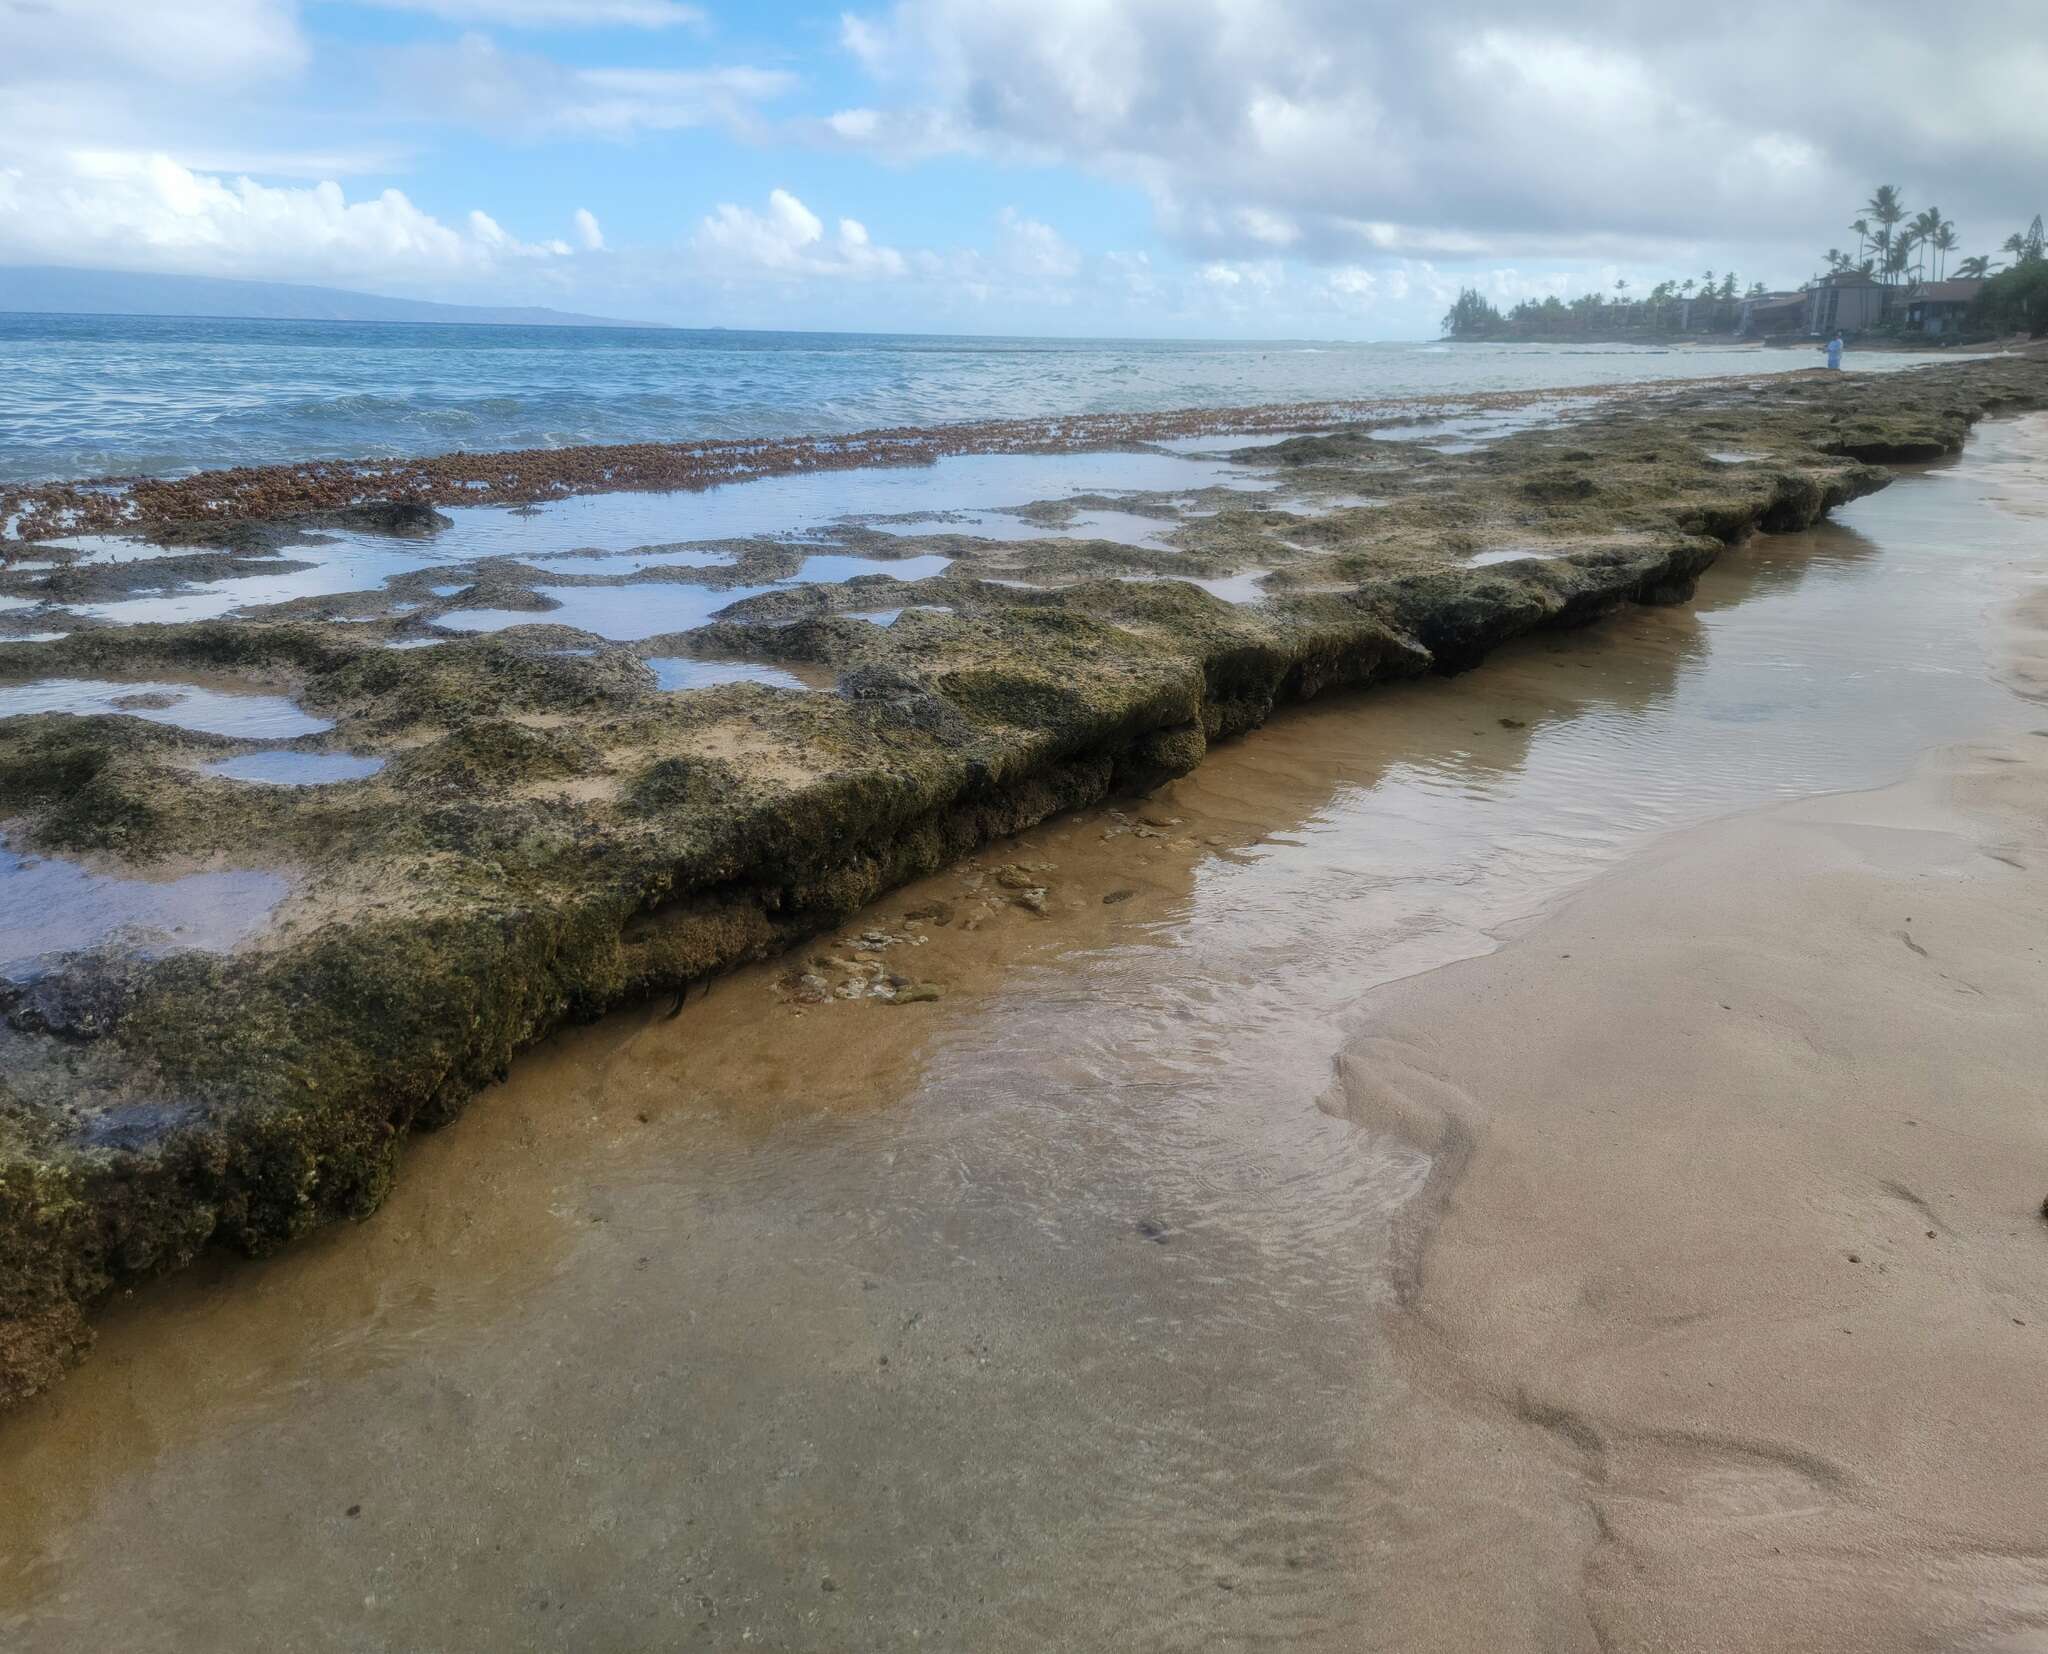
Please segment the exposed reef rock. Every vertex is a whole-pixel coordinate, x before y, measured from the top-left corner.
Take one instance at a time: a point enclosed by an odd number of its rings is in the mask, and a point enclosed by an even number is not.
[[[1953,453],[1983,413],[2048,402],[2048,362],[1997,359],[1891,376],[1803,375],[1666,393],[1457,453],[1340,429],[1242,454],[1287,485],[1163,514],[1158,548],[1071,537],[998,545],[953,532],[859,542],[867,556],[952,556],[942,574],[905,582],[881,576],[739,596],[707,624],[625,645],[559,624],[555,592],[622,582],[493,557],[455,576],[411,572],[369,590],[189,624],[81,624],[55,641],[0,642],[0,687],[53,678],[188,682],[289,695],[332,729],[263,743],[115,713],[0,716],[0,816],[8,856],[77,864],[79,879],[168,880],[249,869],[286,883],[273,912],[231,948],[117,933],[0,968],[0,1404],[40,1390],[89,1344],[88,1309],[112,1290],[179,1266],[215,1241],[258,1252],[382,1200],[408,1130],[445,1121],[550,1029],[789,948],[895,886],[1055,813],[1188,772],[1212,745],[1328,689],[1467,668],[1517,634],[1589,624],[1622,604],[1681,601],[1723,548],[1752,532],[1796,529],[1889,479],[1873,462]],[[376,775],[330,786],[254,786],[209,775],[206,763],[259,746],[383,757]],[[38,600],[122,590],[132,564],[77,566],[38,546],[0,590]],[[816,688],[739,681],[665,694],[646,660],[786,662]],[[329,529],[430,537],[447,521],[420,499],[322,506]],[[214,519],[191,542],[276,570],[278,534]],[[438,617],[481,604],[535,624],[451,637]],[[217,555],[155,561],[159,581],[217,578]],[[1231,601],[1193,580],[1238,581]],[[780,580],[796,565],[761,548]]]

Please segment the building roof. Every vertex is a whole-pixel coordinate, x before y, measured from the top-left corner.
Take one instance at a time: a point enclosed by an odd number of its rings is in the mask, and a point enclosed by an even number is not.
[[[1967,303],[1973,301],[1985,283],[1980,279],[1960,278],[1922,284],[1911,294],[1911,302],[1954,303]]]

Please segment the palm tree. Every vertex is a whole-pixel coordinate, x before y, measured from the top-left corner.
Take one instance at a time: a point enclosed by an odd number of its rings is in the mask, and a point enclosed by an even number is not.
[[[1885,184],[1877,187],[1863,210],[1880,226],[1874,240],[1879,253],[1878,266],[1887,276],[1903,266],[1894,266],[1892,259],[1893,228],[1907,216],[1896,186]]]
[[[1882,267],[1888,289],[1895,285],[1890,278],[1905,274],[1908,268],[1913,242],[1910,232],[1901,232],[1891,243]],[[1885,308],[1889,310],[1889,302]]]
[[[1861,259],[1864,255],[1866,247],[1872,238],[1870,224],[1867,218],[1860,217],[1847,227],[1858,234],[1857,259]]]
[[[1851,261],[1848,256],[1836,248],[1830,248],[1825,255],[1825,261],[1831,273],[1849,269]]]
[[[1942,279],[1946,270],[1947,256],[1960,245],[1953,221],[1943,220],[1937,227],[1931,239],[1931,244],[1938,256],[1936,275],[1937,280]]]
[[[2002,245],[2002,250],[2012,254],[2016,264],[2032,262],[2044,257],[2044,241],[2048,241],[2044,234],[2042,217],[2037,215],[2026,231],[2009,236]]]
[[[1931,206],[1914,217],[1911,227],[1912,238],[1916,246],[1930,249],[1943,221],[1939,208]],[[1919,273],[1924,279],[1926,266],[1924,261],[1917,266]]]
[[[1987,256],[1978,255],[1963,259],[1957,266],[1957,275],[1964,279],[1984,279],[1989,273],[1990,261]]]

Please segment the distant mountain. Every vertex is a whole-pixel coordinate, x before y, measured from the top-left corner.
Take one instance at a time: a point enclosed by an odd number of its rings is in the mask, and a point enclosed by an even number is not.
[[[52,267],[0,267],[0,312],[20,312],[368,322],[433,322],[541,326],[656,326],[535,307],[489,307],[403,299],[316,286],[219,278]]]

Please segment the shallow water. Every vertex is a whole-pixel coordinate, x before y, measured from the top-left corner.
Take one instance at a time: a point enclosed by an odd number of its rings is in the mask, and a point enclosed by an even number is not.
[[[1411,1568],[1430,1470],[1385,1452],[1391,1391],[1375,1332],[1387,1222],[1426,1168],[1319,1105],[1373,985],[1475,953],[1660,832],[1783,798],[1891,780],[1929,745],[2034,720],[1993,675],[1988,617],[2048,568],[2048,547],[1998,497],[2048,491],[2048,420],[1987,427],[1963,459],[1851,507],[1838,527],[1753,542],[1708,572],[1696,602],[1512,646],[1479,670],[1287,713],[1141,806],[1061,820],[879,905],[807,956],[850,961],[876,926],[876,966],[945,990],[937,1003],[791,1002],[778,966],[737,974],[674,1020],[635,1011],[554,1040],[411,1157],[400,1190],[378,1218],[263,1264],[218,1264],[113,1313],[94,1363],[0,1430],[0,1630],[22,1649],[341,1642],[354,1646],[1356,1647],[1381,1592]],[[1016,908],[992,870],[1015,861],[1050,891],[1046,918]]]
[[[1128,582],[1141,583],[1170,579],[1193,585],[1226,602],[1241,604],[1261,601],[1268,595],[1263,586],[1264,581],[1272,571],[1265,569],[1252,569],[1221,577],[1199,577],[1176,575],[1126,575],[1116,577]]]
[[[450,526],[416,538],[355,531],[320,531],[277,554],[306,567],[148,589],[104,601],[48,605],[39,618],[76,615],[110,623],[186,622],[240,614],[268,605],[378,591],[405,574],[499,557],[518,559],[550,574],[605,577],[726,563],[731,554],[700,543],[765,538],[809,542],[879,517],[874,527],[893,532],[982,532],[951,526],[951,521],[1023,524],[1000,509],[1091,494],[1219,488],[1245,493],[1280,487],[1274,478],[1226,461],[1154,453],[974,454],[944,457],[930,466],[884,467],[762,478],[694,492],[627,492],[581,496],[534,507],[457,507],[446,512]],[[588,591],[573,600],[602,622],[585,628],[616,638],[638,638],[701,624],[718,608],[772,586],[725,589],[666,583],[638,587],[625,599]],[[834,584],[864,573],[887,573],[906,580],[941,571],[949,559],[930,555],[893,560],[822,550],[806,559],[795,581]],[[1094,535],[1146,544],[1171,524],[1103,507],[1082,512],[1066,532],[1030,526],[1016,538]],[[87,561],[132,560],[157,548],[102,536],[64,542],[87,550]],[[438,623],[467,632],[523,623],[512,611],[467,611]],[[605,617],[660,606],[667,617],[646,631],[605,630],[631,621]],[[38,599],[0,597],[0,608],[29,612]],[[453,596],[466,582],[428,587],[437,597]]]
[[[123,715],[207,733],[258,740],[287,739],[331,730],[332,722],[304,712],[287,697],[180,682],[52,678],[20,684],[0,684],[0,718],[49,713],[88,715]]]
[[[287,891],[287,881],[277,873],[239,870],[199,872],[167,880],[142,880],[97,872],[62,858],[25,856],[0,845],[0,978],[23,983],[40,975],[59,955],[116,940],[135,953],[150,957],[184,948],[224,951],[261,929]]]
[[[654,671],[658,688],[665,691],[683,691],[738,682],[754,682],[780,688],[805,689],[830,687],[829,674],[822,683],[811,683],[787,669],[746,662],[698,660],[674,657],[647,658],[645,664]]]
[[[1545,560],[1570,553],[1574,548],[1568,544],[1549,547],[1521,547],[1497,548],[1473,555],[1467,559],[1467,567],[1483,567],[1527,560]]]
[[[268,785],[299,786],[327,785],[367,778],[382,770],[386,761],[382,757],[342,754],[277,751],[242,755],[206,765],[203,772],[221,778]]]
[[[52,605],[50,616],[77,615],[117,624],[181,623],[215,619],[278,603],[377,590],[393,579],[442,560],[432,551],[410,541],[364,537],[358,540],[338,538],[317,546],[293,546],[283,554],[290,561],[310,565],[289,572],[246,575],[190,584],[169,582],[157,592],[143,592],[103,601]]]
[[[1083,540],[1098,539],[1149,549],[1172,549],[1168,537],[1176,525],[1173,520],[1143,515],[1131,510],[1100,508],[1072,512],[1057,528],[1002,511],[959,512],[945,517],[928,516],[874,523],[872,527],[893,534],[911,536],[954,534],[1007,543],[1049,539]]]

